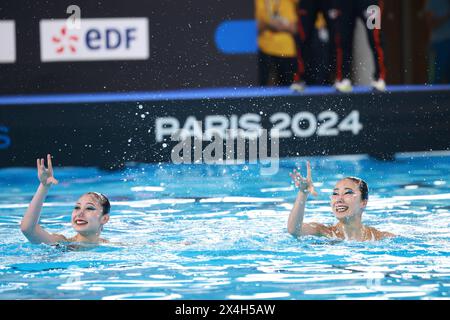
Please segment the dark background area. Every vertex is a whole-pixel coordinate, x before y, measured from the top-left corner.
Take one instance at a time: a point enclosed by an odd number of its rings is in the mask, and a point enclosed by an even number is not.
[[[245,19],[253,19],[253,2],[236,0],[154,1],[129,0],[125,1],[52,1],[19,1],[7,0],[0,3],[0,19],[11,19],[16,21],[17,61],[13,64],[0,64],[0,94],[74,92],[163,90],[167,89],[230,86],[244,86],[256,82],[256,58],[252,55],[223,55],[217,49],[214,42],[214,33],[218,25],[224,20]],[[72,4],[77,4],[81,9],[81,18],[149,17],[150,55],[149,60],[131,61],[56,62],[40,63],[39,24],[40,19],[67,19],[66,8]]]
[[[140,1],[136,0],[116,1],[45,1],[3,0],[0,4],[0,19],[12,19],[16,21],[17,61],[13,64],[0,64],[0,94],[94,92],[122,92],[190,88],[256,86],[257,67],[255,54],[223,54],[217,50],[214,40],[214,32],[221,22],[231,20],[254,19],[254,1],[225,0],[161,1]],[[81,18],[124,17],[149,17],[149,34],[150,56],[149,60],[127,61],[53,62],[49,63],[40,63],[39,24],[40,19],[67,19],[66,7],[76,3],[81,9]],[[427,82],[427,49],[430,31],[426,26],[424,8],[427,0],[390,0],[385,2],[383,25],[386,47],[386,60],[388,71],[387,84],[423,84]]]

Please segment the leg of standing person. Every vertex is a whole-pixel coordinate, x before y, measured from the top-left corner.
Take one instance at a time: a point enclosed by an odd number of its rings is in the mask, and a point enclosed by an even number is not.
[[[279,84],[283,86],[288,86],[292,84],[293,82],[294,74],[297,69],[297,59],[295,58],[277,58],[278,61],[277,64],[279,79]]]
[[[357,0],[357,9],[358,15],[363,21],[363,23],[366,28],[367,34],[375,65],[375,72],[373,76],[372,87],[379,91],[385,91],[386,84],[385,82],[386,76],[385,57],[383,45],[382,24],[382,17],[384,6],[383,0]],[[380,19],[380,24],[381,28],[379,28],[375,25],[370,25],[369,28],[367,21],[369,17],[368,8],[371,6],[377,6],[380,10],[375,12],[380,15],[371,18]]]
[[[259,85],[261,86],[265,86],[269,84],[269,77],[271,61],[270,57],[259,50],[258,51],[258,77]]]
[[[334,2],[336,1],[330,0],[321,0],[319,9],[322,13],[326,23],[326,27],[328,34],[328,41],[327,50],[328,62],[326,67],[327,73],[326,79],[327,83],[335,81],[336,65],[336,47],[334,39],[335,39],[336,30],[336,19],[330,19],[330,13],[334,8]]]
[[[353,36],[356,17],[354,7],[354,0],[333,0],[332,3],[333,8],[328,11],[329,19],[334,20],[334,43],[336,55],[336,79],[335,86],[338,91],[343,92],[348,92],[352,91],[351,78],[352,53],[353,45]]]
[[[297,53],[297,61],[296,63],[297,67],[296,71],[294,75],[294,82],[291,86],[291,89],[295,91],[303,91],[305,84],[304,80],[305,70],[305,63],[308,63],[305,59],[305,49],[310,38],[314,27],[314,23],[317,15],[318,8],[317,4],[318,0],[301,0],[297,7],[297,32],[294,37],[296,45]]]

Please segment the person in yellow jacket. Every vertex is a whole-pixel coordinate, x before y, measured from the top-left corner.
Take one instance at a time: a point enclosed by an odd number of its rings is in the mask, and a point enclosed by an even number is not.
[[[297,32],[297,20],[296,7],[298,0],[255,0],[255,15],[257,23],[258,33],[258,65],[259,83],[261,86],[272,85],[277,85],[288,86],[292,83],[295,71],[297,70],[297,54],[296,47],[293,35]]]

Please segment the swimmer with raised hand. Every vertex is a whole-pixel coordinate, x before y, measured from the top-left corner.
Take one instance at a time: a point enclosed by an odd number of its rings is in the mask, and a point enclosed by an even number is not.
[[[21,222],[20,228],[22,232],[31,243],[39,244],[40,243],[51,244],[67,242],[77,242],[99,244],[97,243],[108,242],[100,237],[100,234],[104,225],[109,221],[110,202],[105,195],[95,192],[90,192],[86,193],[79,198],[73,210],[71,220],[72,226],[77,233],[74,237],[68,238],[59,234],[52,234],[44,230],[39,224],[40,213],[46,196],[51,186],[59,183],[54,177],[51,157],[48,153],[47,158],[48,169],[45,165],[44,159],[37,159],[37,171],[40,184]]]
[[[295,202],[288,219],[288,232],[295,236],[303,236],[308,235],[323,236],[348,240],[364,241],[379,240],[389,237],[395,237],[392,233],[379,231],[374,228],[363,225],[361,221],[363,212],[366,207],[368,200],[368,187],[365,181],[359,178],[351,177],[344,178],[337,182],[331,196],[331,208],[334,215],[339,221],[335,226],[328,226],[318,223],[303,223],[306,201],[309,194],[316,195],[312,179],[310,162],[307,160],[307,174],[306,178],[302,177],[300,173],[295,170],[290,175],[296,185],[299,189]]]

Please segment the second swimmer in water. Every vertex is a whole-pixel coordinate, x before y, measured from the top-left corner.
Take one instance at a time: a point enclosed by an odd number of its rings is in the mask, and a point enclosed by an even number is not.
[[[380,231],[362,224],[362,214],[368,202],[368,187],[365,181],[361,179],[353,177],[346,177],[337,182],[334,189],[331,198],[331,208],[334,215],[339,221],[336,225],[328,226],[318,223],[303,223],[306,201],[309,194],[317,195],[314,189],[311,173],[311,167],[309,161],[307,163],[307,177],[303,178],[300,173],[295,170],[290,175],[299,189],[295,202],[288,219],[288,232],[295,236],[315,235],[348,240],[364,241],[379,240],[389,237],[394,237],[394,234]]]
[[[47,155],[48,168],[45,168],[44,159],[37,159],[37,171],[40,184],[21,222],[21,231],[31,243],[39,244],[40,243],[50,244],[73,243],[96,244],[108,242],[108,241],[100,237],[103,227],[109,221],[110,203],[106,196],[97,192],[90,192],[86,193],[79,198],[73,209],[71,221],[72,226],[77,233],[74,237],[68,238],[63,235],[50,233],[41,227],[39,223],[41,209],[47,194],[51,186],[59,182],[54,178],[51,155]]]

